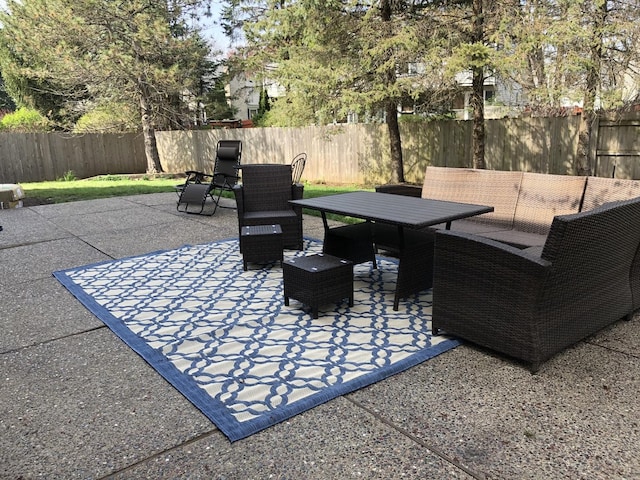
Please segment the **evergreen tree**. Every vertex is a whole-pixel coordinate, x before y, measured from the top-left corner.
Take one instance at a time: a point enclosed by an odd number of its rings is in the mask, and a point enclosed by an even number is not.
[[[379,118],[386,123],[389,136],[392,171],[391,182],[403,182],[404,178],[401,142],[398,120],[398,107],[406,98],[416,98],[425,92],[424,82],[417,82],[410,78],[404,78],[398,68],[421,57],[421,44],[417,41],[414,3],[385,0],[370,3],[347,0],[274,2],[246,0],[232,0],[227,2],[224,18],[229,32],[236,26],[242,26],[246,44],[243,54],[238,57],[243,60],[243,70],[262,79],[267,76],[285,87],[288,98],[279,100],[274,107],[277,111],[270,118],[308,118],[306,113],[301,114],[293,108],[299,107],[301,98],[305,99],[306,107],[302,112],[314,112],[314,123],[325,124],[343,118],[352,113]],[[283,110],[291,108],[291,116],[283,115]]]
[[[3,77],[0,74],[0,112],[3,111],[5,112],[10,111],[15,111],[16,107],[15,103],[11,97],[7,92],[5,86]]]
[[[258,109],[256,113],[252,118],[253,123],[258,126],[263,126],[262,123],[267,113],[270,111],[271,107],[269,98],[267,90],[263,87],[260,92],[259,102]]]

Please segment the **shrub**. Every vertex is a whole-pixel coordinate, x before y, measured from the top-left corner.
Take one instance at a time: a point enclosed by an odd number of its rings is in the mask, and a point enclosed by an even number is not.
[[[139,130],[139,113],[134,109],[127,105],[121,104],[109,104],[96,107],[95,109],[85,114],[77,121],[73,131],[76,133],[119,133],[135,131]]]
[[[0,129],[7,131],[32,133],[33,132],[43,132],[51,130],[49,120],[43,116],[36,110],[22,107],[17,110],[17,111],[4,115],[0,121]]]
[[[68,170],[62,177],[57,178],[57,181],[62,182],[67,182],[76,181],[77,179],[76,175],[75,174],[72,170]]]

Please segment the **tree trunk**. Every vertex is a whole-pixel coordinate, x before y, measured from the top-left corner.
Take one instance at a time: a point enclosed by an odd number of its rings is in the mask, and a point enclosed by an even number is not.
[[[401,142],[397,112],[397,107],[393,101],[388,101],[385,108],[386,114],[390,145],[391,159],[391,176],[390,183],[400,183],[405,182],[403,170],[403,162]]]
[[[151,174],[162,173],[163,171],[160,160],[155,135],[155,130],[152,121],[152,110],[146,85],[143,80],[139,80],[140,94],[140,104],[145,152],[147,160],[147,173]]]
[[[404,182],[403,163],[401,139],[398,120],[397,103],[392,97],[385,102],[384,107],[389,134],[391,163],[391,174],[390,183],[399,183]],[[390,22],[392,15],[391,0],[381,0],[380,4],[381,18],[384,22]],[[395,68],[391,68],[386,73],[386,78],[384,78],[388,91],[392,91],[391,87],[395,84],[397,80]]]
[[[582,176],[587,176],[592,175],[592,160],[590,152],[590,144],[592,133],[592,127],[596,116],[593,108],[587,109],[585,102],[585,107],[582,112],[579,127],[578,137],[576,174]]]
[[[486,169],[485,160],[485,135],[484,112],[484,96],[483,92],[484,80],[483,68],[473,68],[473,90],[470,103],[473,109],[473,131],[472,135],[473,153],[473,168],[482,169]]]
[[[473,168],[482,169],[486,168],[485,161],[485,136],[484,113],[484,68],[480,66],[474,66],[472,69],[472,93],[470,102],[473,109],[473,132],[472,136],[473,152]],[[479,43],[483,41],[484,25],[483,7],[482,4],[483,0],[473,0],[473,39],[474,43]]]
[[[595,16],[594,35],[590,50],[590,62],[587,70],[586,85],[578,136],[578,145],[576,171],[578,175],[588,176],[593,174],[593,160],[590,147],[593,125],[596,117],[595,108],[595,102],[598,90],[603,51],[602,53],[603,31],[606,23],[606,19],[608,12],[607,2],[602,2],[598,12]]]

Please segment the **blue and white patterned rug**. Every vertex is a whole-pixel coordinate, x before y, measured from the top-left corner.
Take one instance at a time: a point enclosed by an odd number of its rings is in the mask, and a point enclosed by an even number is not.
[[[283,305],[282,268],[278,263],[261,268],[255,265],[244,271],[236,239],[164,251],[55,272],[54,276],[93,313],[197,407],[232,441],[241,439],[336,397],[366,386],[411,367],[458,345],[457,341],[441,336],[431,337],[431,292],[401,302],[399,312],[392,309],[397,265],[394,261],[380,257],[378,272],[368,264],[354,266],[354,306],[349,308],[346,298],[342,303],[320,307],[320,318],[314,320],[306,308],[292,298],[289,307]],[[318,253],[322,243],[306,239],[304,252],[285,251],[285,256]]]

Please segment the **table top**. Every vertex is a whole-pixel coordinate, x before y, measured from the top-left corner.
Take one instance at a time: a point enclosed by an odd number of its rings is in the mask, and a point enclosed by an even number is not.
[[[324,212],[354,217],[372,221],[415,228],[421,228],[485,213],[492,212],[494,208],[489,206],[434,200],[376,192],[358,191],[299,200],[291,200],[290,203],[307,208]]]

